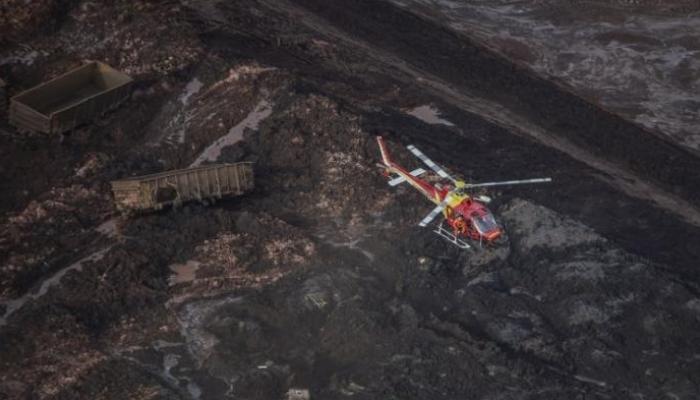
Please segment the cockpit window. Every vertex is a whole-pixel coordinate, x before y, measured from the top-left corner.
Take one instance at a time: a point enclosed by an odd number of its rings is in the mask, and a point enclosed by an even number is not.
[[[473,222],[475,227],[480,234],[486,234],[494,230],[499,228],[492,214],[488,213],[482,216],[475,215],[471,218]]]

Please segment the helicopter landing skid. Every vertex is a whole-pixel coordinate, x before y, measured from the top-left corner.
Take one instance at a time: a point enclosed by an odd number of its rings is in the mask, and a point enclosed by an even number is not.
[[[468,243],[454,235],[449,229],[444,228],[444,220],[433,232],[440,236],[452,244],[458,247],[458,248],[466,250],[472,248]]]

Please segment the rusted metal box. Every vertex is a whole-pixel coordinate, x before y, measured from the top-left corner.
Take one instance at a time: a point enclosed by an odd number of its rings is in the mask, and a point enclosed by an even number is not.
[[[93,120],[109,110],[116,107],[128,98],[130,94],[132,79],[128,76],[103,63],[93,61],[46,82],[25,91],[11,98],[9,114],[9,122],[20,131],[52,133],[62,133]]]
[[[189,201],[212,201],[224,197],[244,194],[254,188],[253,170],[251,161],[232,164],[214,164],[198,167],[171,171],[119,180],[111,182],[115,202],[117,210],[125,214],[131,214],[145,211],[158,210],[170,205],[177,206]]]

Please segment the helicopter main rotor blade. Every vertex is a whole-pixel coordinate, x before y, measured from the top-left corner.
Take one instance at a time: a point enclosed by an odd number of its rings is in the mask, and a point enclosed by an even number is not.
[[[432,210],[419,224],[419,226],[424,227],[428,225],[432,220],[444,210],[448,203],[448,200],[449,194],[448,194],[443,201]]]
[[[550,182],[553,180],[550,178],[534,178],[536,179],[517,180],[509,181],[491,182],[472,184],[466,184],[464,188],[487,187],[522,184],[539,183],[543,183]]]
[[[444,169],[434,162],[423,153],[419,149],[412,145],[408,145],[407,148],[417,157],[441,177],[450,180],[456,184],[457,180],[448,174]]]

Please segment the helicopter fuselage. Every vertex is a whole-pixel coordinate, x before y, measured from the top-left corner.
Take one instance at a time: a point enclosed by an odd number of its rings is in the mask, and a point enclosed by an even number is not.
[[[502,230],[497,224],[493,215],[484,204],[474,199],[463,190],[454,191],[455,187],[451,185],[443,185],[437,186],[413,174],[390,160],[383,142],[379,137],[380,148],[384,161],[384,167],[387,174],[397,174],[431,201],[437,205],[447,200],[443,213],[446,222],[451,228],[452,232],[455,236],[488,243],[501,236]]]

